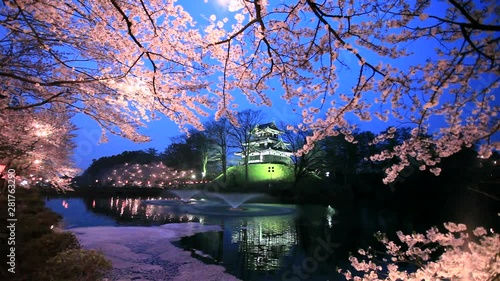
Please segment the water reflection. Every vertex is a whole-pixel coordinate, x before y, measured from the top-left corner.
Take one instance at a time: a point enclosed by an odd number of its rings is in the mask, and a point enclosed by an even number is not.
[[[220,225],[223,231],[202,233],[183,238],[178,245],[191,250],[193,255],[207,261],[224,265],[228,271],[243,280],[254,281],[289,280],[306,280],[300,277],[307,275],[309,280],[345,280],[335,270],[336,266],[346,269],[349,265],[348,256],[361,248],[377,245],[372,233],[379,231],[388,233],[390,239],[395,240],[395,231],[400,230],[406,233],[417,232],[421,233],[433,225],[438,225],[445,221],[453,221],[460,222],[464,220],[463,206],[457,206],[456,217],[435,212],[420,210],[404,212],[382,206],[358,204],[342,206],[333,205],[329,206],[305,205],[296,207],[296,213],[277,216],[262,216],[240,217],[209,216],[205,213],[189,213],[190,208],[180,208],[175,204],[168,206],[147,203],[146,201],[171,199],[169,198],[138,198],[113,197],[109,198],[59,198],[47,200],[47,206],[62,215],[68,227],[76,227],[112,225],[139,225],[146,226],[177,222],[197,222]],[[491,215],[475,216],[471,227],[482,225],[486,227],[493,227]],[[321,248],[322,259],[314,259],[318,248],[323,244],[318,241],[325,241],[339,245],[330,251]],[[330,254],[323,260],[324,253]],[[296,273],[295,269],[300,270],[300,274]]]
[[[196,249],[211,257],[215,262],[227,265],[230,271],[239,276],[251,276],[258,272],[266,272],[270,274],[289,267],[290,260],[294,260],[296,256],[303,256],[308,247],[308,240],[314,239],[308,235],[323,235],[334,217],[335,211],[332,207],[316,206],[311,206],[294,214],[267,216],[232,217],[199,215],[187,213],[185,208],[179,208],[175,206],[165,206],[147,203],[153,200],[163,200],[171,198],[134,198],[113,197],[109,198],[92,198],[80,199],[88,212],[112,218],[119,225],[157,225],[175,222],[196,222],[221,225],[223,232],[206,233],[185,238],[190,241],[188,248]],[[67,205],[69,200],[61,199],[59,204]],[[87,226],[85,222],[79,226],[80,220],[76,225],[72,223],[71,227],[82,226]],[[71,203],[69,208],[77,208],[79,204]],[[304,219],[301,213],[307,213],[307,218]],[[83,212],[81,210],[74,215],[77,216]],[[63,214],[66,220],[69,214]],[[89,226],[94,224],[89,222]]]
[[[332,228],[335,211],[334,207],[312,206],[302,212],[307,212],[307,230],[300,225],[304,222],[295,215],[270,216],[230,217],[219,216],[204,216],[188,213],[185,208],[179,208],[175,206],[150,204],[151,200],[159,200],[163,198],[127,198],[113,197],[108,199],[92,199],[88,206],[92,212],[105,214],[114,218],[121,224],[148,225],[176,222],[197,222],[222,225],[223,231],[219,233],[207,233],[185,238],[184,241],[191,240],[189,248],[198,249],[218,263],[230,265],[237,275],[251,275],[255,272],[276,272],[288,267],[286,263],[303,250],[312,238],[307,236],[324,233],[325,228]],[[298,240],[302,238],[302,244]]]
[[[264,217],[244,219],[231,224],[230,234],[231,240],[231,244],[237,244],[239,253],[244,253],[246,268],[250,270],[259,270],[264,271],[277,269],[283,266],[282,262],[282,258],[291,254],[292,247],[298,244],[296,228],[293,222],[293,218],[289,216],[281,217],[274,216],[270,217]]]
[[[310,205],[298,207],[299,211],[292,215],[249,217],[228,217],[210,221],[210,223],[216,223],[222,226],[223,232],[201,233],[188,237],[182,238],[179,244],[187,249],[192,249],[194,253],[200,252],[212,258],[213,262],[224,265],[228,271],[243,280],[290,280],[282,277],[293,267],[300,267],[306,258],[314,255],[314,251],[318,246],[318,237],[325,241],[330,241],[325,237],[335,237],[336,210],[331,206],[316,206]],[[318,262],[316,271],[309,280],[325,280],[336,274],[335,269],[336,254],[332,254]]]
[[[339,265],[339,261],[347,261],[348,252],[352,252],[367,244],[373,244],[372,234],[379,229],[379,213],[372,210],[359,208],[352,215],[343,210],[339,213],[334,206],[321,206],[313,205],[297,206],[297,211],[292,214],[273,216],[228,217],[220,216],[198,215],[188,212],[190,208],[179,208],[176,204],[168,205],[151,204],[152,200],[163,200],[171,198],[129,198],[116,196],[109,198],[59,199],[58,206],[64,205],[73,212],[62,213],[65,220],[72,216],[80,216],[84,213],[94,214],[93,218],[86,220],[73,220],[72,227],[100,225],[95,220],[96,215],[113,219],[115,225],[158,225],[167,223],[190,222],[197,222],[220,225],[223,231],[196,234],[182,239],[178,245],[192,250],[194,255],[225,266],[229,272],[244,280],[280,280],[295,268],[303,268],[303,262],[314,256],[320,239],[341,244],[331,255],[317,264],[317,270],[311,276],[310,280],[335,280],[335,267]],[[108,221],[100,219],[103,225],[111,225]]]
[[[334,208],[333,208],[329,205],[326,209],[326,219],[329,227],[331,228],[333,225],[333,216],[334,216],[336,212]]]
[[[145,201],[152,200],[161,200],[163,197],[153,198],[149,197],[143,198],[130,198],[112,197],[108,199],[104,198],[86,199],[87,203],[87,208],[94,213],[104,214],[112,217],[122,224],[137,225],[156,225],[168,223],[191,222],[203,222],[204,220],[203,216],[197,216],[185,213],[180,213],[163,206],[148,204],[144,204]]]

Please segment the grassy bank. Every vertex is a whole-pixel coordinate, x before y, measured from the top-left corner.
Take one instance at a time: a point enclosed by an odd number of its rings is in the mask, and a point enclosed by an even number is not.
[[[0,194],[0,205],[5,207],[4,212],[0,212],[0,219],[8,225],[0,235],[0,253],[7,253],[11,256],[3,255],[3,265],[0,270],[0,280],[22,281],[26,280],[49,281],[93,281],[100,280],[111,266],[101,253],[93,250],[83,250],[74,234],[58,230],[57,226],[61,219],[59,215],[46,208],[38,192],[18,187],[9,199],[6,194]],[[15,208],[15,216],[7,217],[7,206]],[[6,221],[13,218],[17,221]]]

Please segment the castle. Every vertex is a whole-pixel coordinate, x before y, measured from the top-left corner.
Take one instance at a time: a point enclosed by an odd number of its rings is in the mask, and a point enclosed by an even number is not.
[[[274,163],[291,164],[291,157],[293,153],[289,148],[289,144],[280,139],[279,136],[285,132],[277,128],[276,124],[273,122],[262,124],[263,125],[258,125],[250,132],[251,136],[249,142],[245,144],[249,154],[248,162],[249,164],[256,163]],[[243,152],[235,153],[243,158],[245,155]]]

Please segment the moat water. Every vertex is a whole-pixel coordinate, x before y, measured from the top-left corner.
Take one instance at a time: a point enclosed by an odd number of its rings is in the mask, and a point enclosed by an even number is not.
[[[49,208],[62,215],[65,228],[104,226],[154,226],[172,223],[197,223],[220,226],[220,231],[209,231],[188,236],[175,243],[177,247],[190,251],[192,256],[206,263],[224,266],[227,272],[243,280],[343,280],[342,276],[337,272],[337,268],[349,268],[348,256],[359,249],[379,245],[373,235],[377,231],[388,233],[390,238],[398,229],[408,234],[414,231],[423,232],[431,226],[451,220],[458,222],[482,224],[489,227],[499,219],[488,219],[484,215],[459,210],[454,218],[438,213],[431,217],[415,212],[401,213],[382,206],[369,206],[362,204],[340,206],[326,205],[288,205],[278,204],[244,203],[238,208],[240,214],[231,213],[230,207],[204,208],[186,203],[180,207],[174,204],[175,200],[167,204],[172,198],[111,197],[107,198],[47,198],[46,203]],[[250,212],[245,216],[245,210],[263,210],[262,214]],[[272,210],[286,210],[278,212]]]

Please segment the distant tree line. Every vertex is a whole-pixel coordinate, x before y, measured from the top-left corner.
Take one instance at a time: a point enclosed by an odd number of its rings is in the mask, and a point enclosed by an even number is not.
[[[205,131],[191,130],[186,134],[174,137],[162,153],[153,148],[141,151],[126,151],[118,155],[100,158],[94,161],[81,177],[90,181],[117,165],[126,163],[135,164],[145,164],[161,162],[170,168],[180,170],[195,170],[203,178],[209,180],[221,175],[226,179],[228,167],[233,164],[248,166],[250,150],[246,144],[250,141],[251,136],[250,132],[258,125],[264,123],[265,117],[262,111],[244,110],[237,114],[239,126],[234,125],[226,119],[222,118],[217,121],[210,121],[204,124]],[[294,182],[298,184],[309,177],[316,177],[328,184],[357,192],[364,186],[381,185],[387,168],[403,160],[391,157],[384,160],[370,158],[374,155],[397,149],[411,133],[411,127],[389,128],[384,132],[390,132],[391,136],[378,142],[376,137],[379,132],[357,130],[352,132],[353,140],[342,134],[327,137],[317,143],[305,153],[292,156],[292,164],[295,177]],[[446,159],[439,163],[443,172],[439,181],[453,182],[457,180],[457,171],[463,183],[467,177],[471,183],[494,178],[500,164],[498,153],[494,153],[488,160],[479,158],[474,147],[464,147],[461,152]],[[438,181],[436,177],[427,171],[417,155],[407,155],[411,165],[399,173],[399,177],[390,185],[408,184],[420,180],[429,180]],[[286,130],[285,124],[277,124],[285,131],[281,138],[287,143],[292,151],[300,151],[306,143],[312,132],[307,130]],[[243,152],[241,157],[235,162],[232,157],[236,151]],[[245,169],[246,178],[248,178],[248,169]],[[431,136],[420,136],[423,138]]]

